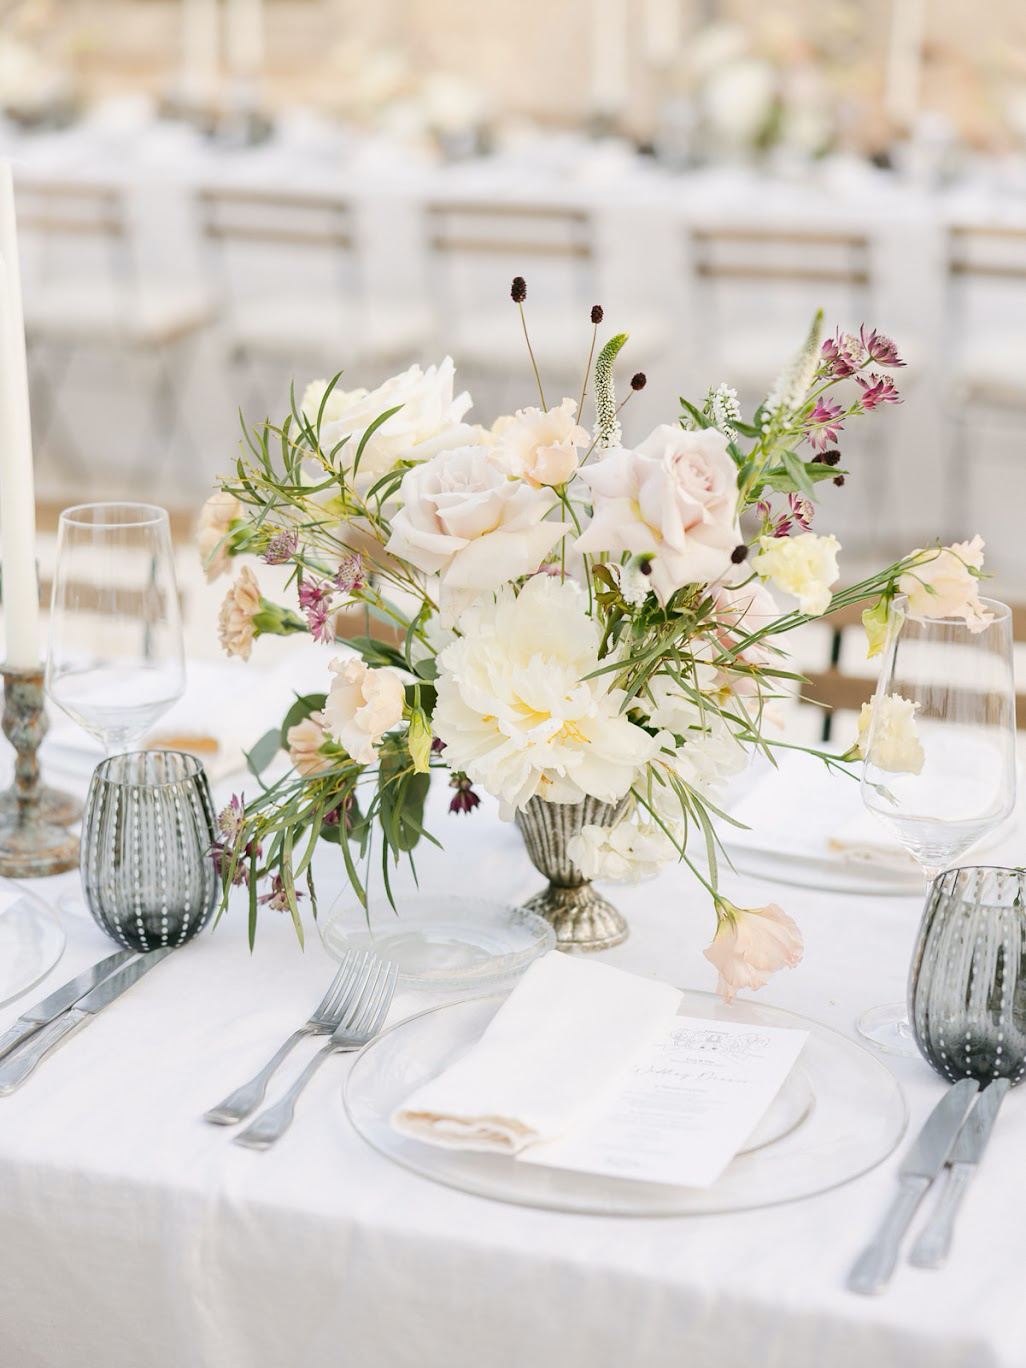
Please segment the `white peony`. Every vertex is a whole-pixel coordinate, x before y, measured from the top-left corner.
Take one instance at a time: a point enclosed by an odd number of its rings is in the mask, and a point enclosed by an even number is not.
[[[760,551],[752,560],[752,569],[782,591],[798,597],[800,611],[807,616],[818,616],[826,612],[831,602],[831,587],[839,577],[837,558],[840,544],[834,535],[822,536],[808,532],[794,536],[779,538],[764,536],[759,538]]]
[[[446,761],[512,808],[521,808],[536,794],[553,802],[574,803],[588,796],[615,803],[629,791],[637,766],[655,753],[656,742],[620,712],[624,692],[608,688],[607,677],[587,678],[598,666],[599,625],[587,615],[587,600],[577,585],[540,574],[529,580],[517,597],[511,586],[466,611],[457,623],[462,636],[440,654],[434,729],[446,745]]]
[[[884,771],[917,775],[921,773],[926,758],[915,725],[915,713],[920,705],[895,693],[883,696],[873,695],[868,703],[863,704],[858,720],[857,753],[866,761]]]
[[[478,596],[509,581],[534,572],[571,524],[545,519],[557,501],[551,489],[534,489],[519,480],[510,479],[498,468],[486,447],[471,446],[445,451],[405,474],[400,488],[401,507],[392,520],[387,553],[441,579],[443,622],[450,622]]]
[[[731,554],[739,542],[737,470],[727,450],[726,437],[714,429],[690,431],[662,424],[636,450],[612,449],[599,464],[581,469],[580,477],[593,491],[594,518],[575,545],[579,551],[629,553],[651,557],[650,585],[663,605],[680,586],[716,580],[730,568]]]
[[[568,841],[567,852],[571,860],[585,878],[609,880],[615,882],[636,882],[654,875],[669,864],[679,860],[679,849],[663,829],[656,825],[625,818],[612,827],[586,825]]]
[[[483,430],[462,421],[473,402],[468,392],[453,397],[455,369],[450,357],[424,371],[417,364],[373,390],[333,391],[328,398],[320,429],[321,450],[327,455],[341,442],[345,442],[340,458],[351,463],[361,440],[372,423],[391,408],[400,409],[372,433],[361,457],[359,471],[366,476],[382,475],[401,461],[422,462],[443,450],[484,440]],[[317,381],[308,386],[302,401],[303,414],[314,424],[327,382]]]
[[[910,610],[913,615],[928,618],[952,617],[965,620],[971,632],[981,632],[995,617],[983,608],[979,599],[980,574],[983,563],[984,541],[977,534],[972,540],[943,548],[915,553],[922,558],[916,566],[902,575],[898,582],[898,589],[908,597]]]
[[[564,485],[579,465],[578,448],[588,442],[588,432],[576,422],[577,401],[565,397],[560,406],[545,410],[533,407],[518,410],[514,418],[493,426],[492,432],[497,438],[495,450],[496,459],[509,474],[522,478],[534,487]]]
[[[404,685],[400,676],[390,668],[371,669],[357,658],[344,661],[337,659],[330,662],[329,669],[336,675],[330,686],[322,716],[324,730],[338,742],[356,762],[369,765],[375,761],[378,746],[385,732],[398,725],[402,718],[405,699]]]

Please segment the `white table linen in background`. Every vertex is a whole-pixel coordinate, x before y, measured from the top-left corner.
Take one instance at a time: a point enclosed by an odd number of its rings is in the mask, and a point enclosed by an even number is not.
[[[1021,1368],[1026,1359],[1021,1293],[1024,1272],[1026,1101],[1011,1094],[963,1210],[949,1268],[929,1273],[900,1264],[889,1292],[870,1300],[843,1291],[847,1269],[894,1194],[899,1151],[868,1176],[808,1200],[751,1213],[651,1220],[566,1215],[500,1205],[431,1184],[377,1156],[349,1127],[339,1096],[349,1060],[332,1060],[313,1080],[285,1139],[263,1155],[240,1148],[200,1114],[258,1068],[318,1000],[334,969],[310,925],[306,952],[299,951],[288,918],[264,911],[253,956],[246,949],[244,908],[234,907],[222,924],[162,964],[41,1066],[33,1080],[0,1104],[0,1363],[6,1368],[345,1368],[622,1368]],[[833,895],[728,876],[724,891],[743,904],[779,901],[803,928],[804,964],[775,977],[757,999],[807,1015],[848,1035],[858,1010],[902,995],[920,900]],[[603,962],[693,989],[710,989],[715,975],[700,953],[714,926],[706,897],[681,871],[673,871],[651,882],[613,892],[633,931]],[[489,804],[468,817],[447,815],[448,789],[436,783],[428,817],[448,848],[418,854],[422,889],[522,897],[539,887],[514,828],[500,824]],[[66,918],[69,948],[46,983],[0,1013],[0,1031],[27,1005],[109,951],[111,945],[89,921]],[[917,1129],[943,1087],[921,1060],[893,1060]],[[336,851],[324,849],[318,867],[324,908],[343,883]],[[430,1004],[424,996],[404,991],[393,1004],[392,1021]],[[318,1046],[308,1040],[281,1075],[280,1090]],[[47,899],[75,881],[70,875],[32,885]]]

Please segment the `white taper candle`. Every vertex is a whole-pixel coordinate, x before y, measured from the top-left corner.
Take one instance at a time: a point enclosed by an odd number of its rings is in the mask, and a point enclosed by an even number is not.
[[[39,620],[39,595],[36,560],[35,505],[27,366],[18,258],[13,179],[9,161],[0,159],[0,542],[2,546],[3,595],[7,665],[19,669],[34,669],[40,661]]]

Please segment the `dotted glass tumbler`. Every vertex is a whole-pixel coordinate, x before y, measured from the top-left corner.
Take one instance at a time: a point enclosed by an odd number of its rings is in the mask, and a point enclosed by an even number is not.
[[[909,978],[909,1016],[919,1051],[939,1074],[953,1082],[967,1076],[985,1084],[1003,1077],[1018,1085],[1026,1071],[1026,875],[1022,870],[991,867],[966,867],[947,871],[934,879],[926,903]]]
[[[207,777],[200,762],[190,755],[168,749],[117,754],[98,764],[91,781],[82,828],[80,869],[86,902],[96,922],[119,944],[142,951],[183,944],[207,923],[216,903],[220,887],[209,851],[215,840],[215,815]]]

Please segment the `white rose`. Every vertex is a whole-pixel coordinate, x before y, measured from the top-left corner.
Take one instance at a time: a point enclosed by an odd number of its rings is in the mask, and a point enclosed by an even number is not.
[[[835,535],[823,536],[808,532],[791,537],[779,538],[764,536],[759,538],[760,552],[752,559],[752,568],[762,577],[769,580],[781,591],[798,597],[800,611],[807,616],[819,616],[828,609],[832,597],[830,589],[840,575],[836,556],[841,546]]]
[[[369,438],[360,460],[360,474],[375,477],[393,468],[398,461],[421,462],[446,449],[486,439],[480,428],[461,421],[473,402],[467,392],[453,398],[455,366],[448,356],[441,364],[423,371],[417,364],[371,391],[356,390],[329,397],[321,426],[321,449],[327,453],[344,441],[343,456],[351,462],[369,426],[384,413],[398,406],[398,411],[377,428]],[[303,411],[310,422],[316,422],[317,409],[324,392],[324,382],[315,382],[304,394]]]
[[[531,578],[517,596],[509,585],[465,612],[458,622],[462,635],[440,654],[434,728],[446,745],[445,760],[452,769],[462,771],[510,808],[521,808],[536,794],[554,802],[575,803],[589,796],[615,803],[629,791],[637,768],[655,753],[656,742],[623,714],[624,691],[609,687],[606,677],[590,677],[597,667],[601,630],[588,612],[586,596],[576,584],[541,575]]]
[[[534,487],[564,485],[579,465],[578,448],[589,441],[587,431],[576,423],[577,400],[565,398],[560,406],[545,410],[533,407],[518,410],[514,418],[493,426],[492,433],[498,438],[495,450],[496,459],[509,474],[521,477]]]
[[[717,430],[689,431],[662,424],[636,450],[612,449],[598,465],[581,469],[580,476],[593,491],[594,518],[575,545],[582,552],[626,552],[652,556],[651,586],[662,604],[682,585],[714,581],[729,569],[731,553],[741,540],[737,514],[737,470],[728,452],[726,438]]]
[[[356,762],[363,764],[373,763],[383,734],[401,722],[405,698],[404,685],[399,675],[389,668],[371,669],[358,659],[342,660],[336,659],[329,663],[329,669],[336,675],[330,686],[322,716],[324,730],[336,740]]]
[[[895,693],[879,697],[874,694],[868,703],[863,704],[858,721],[857,753],[865,760],[883,771],[920,775],[925,761],[925,755],[916,731],[915,714],[920,705]]]
[[[900,577],[897,588],[908,597],[910,612],[917,617],[936,618],[950,617],[964,619],[972,632],[982,631],[993,618],[993,614],[983,609],[979,599],[979,572],[983,564],[984,541],[977,534],[970,542],[954,543],[951,547],[913,553],[922,557],[919,563]]]
[[[521,481],[510,479],[497,467],[486,448],[470,446],[443,452],[404,475],[400,492],[402,506],[392,520],[387,552],[427,573],[441,575],[444,625],[480,594],[534,571],[571,525],[544,519],[558,500],[550,489],[533,489]]]

